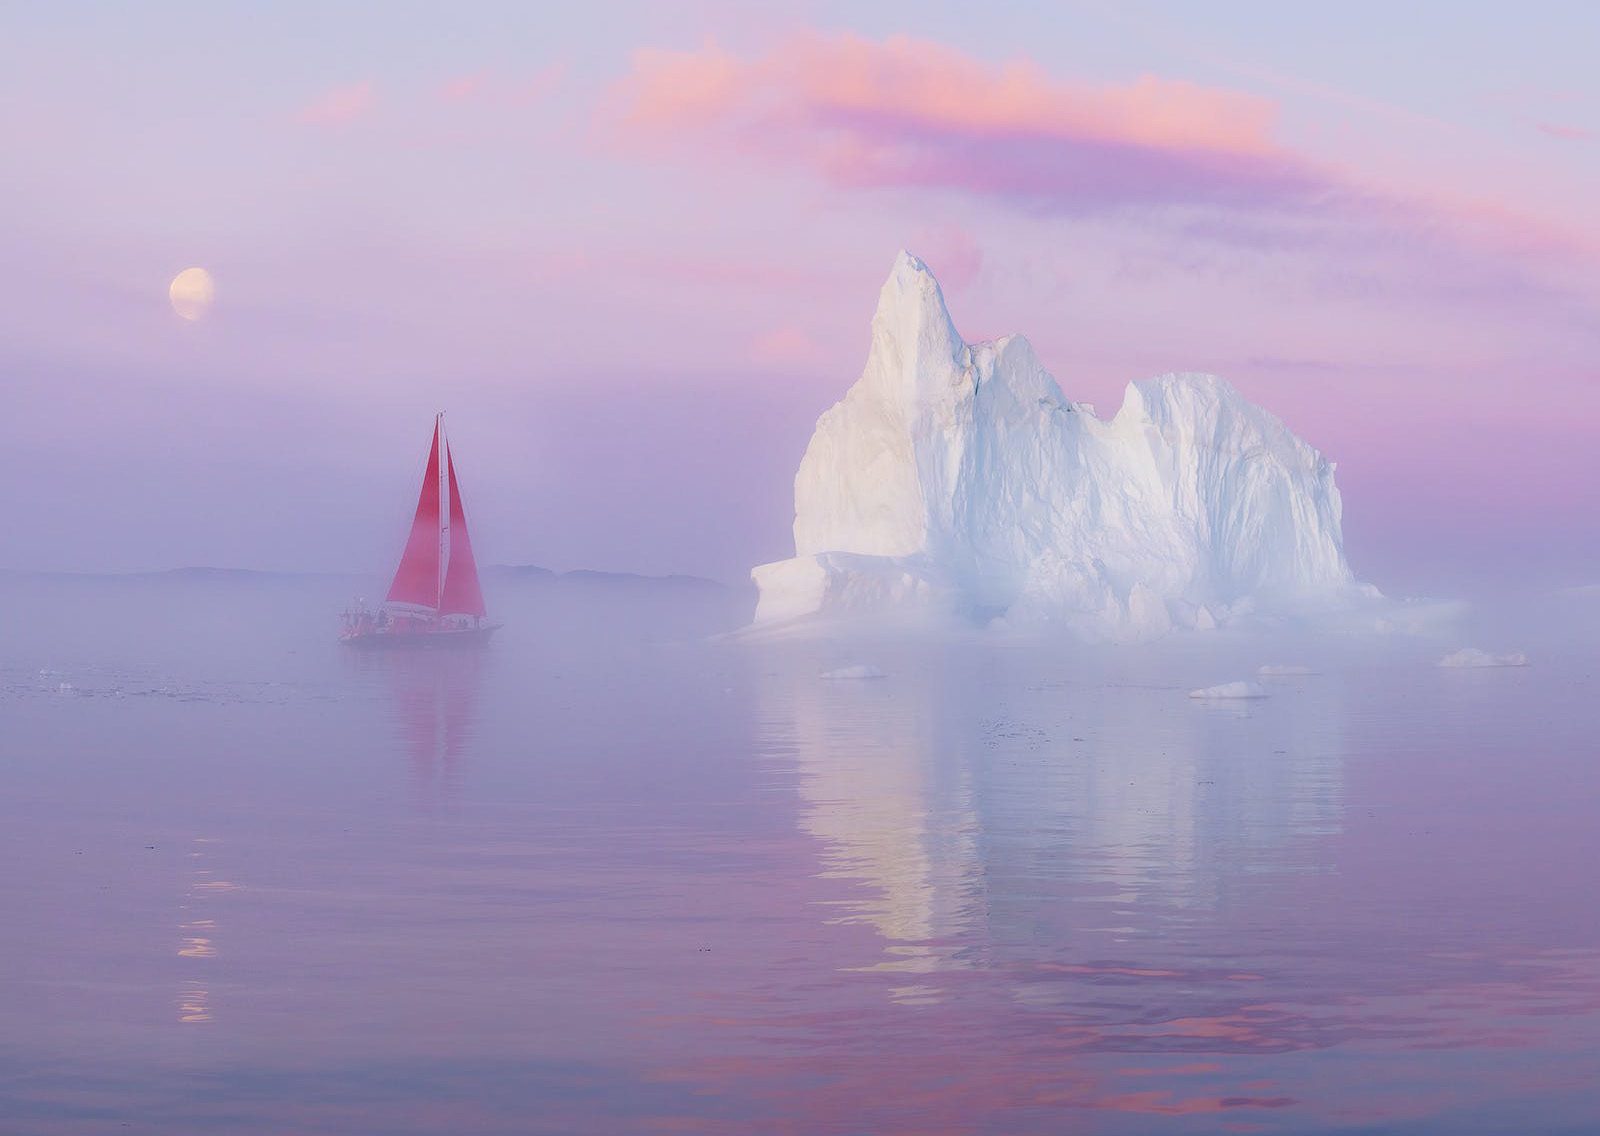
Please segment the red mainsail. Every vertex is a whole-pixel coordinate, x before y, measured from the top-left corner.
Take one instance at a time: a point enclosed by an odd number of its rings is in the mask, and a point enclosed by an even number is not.
[[[447,443],[445,453],[449,492],[449,558],[439,605],[440,615],[464,614],[479,617],[486,616],[486,609],[468,531],[452,458]]]
[[[441,528],[440,425],[437,419],[431,449],[411,532],[387,597],[387,602],[409,604],[434,609],[440,606],[440,563],[442,556]],[[476,585],[475,570],[472,577]]]

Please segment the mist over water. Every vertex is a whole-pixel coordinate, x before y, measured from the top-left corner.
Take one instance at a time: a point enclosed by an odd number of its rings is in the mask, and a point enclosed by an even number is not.
[[[972,635],[755,640],[715,637],[749,619],[752,595],[692,582],[491,576],[489,608],[508,624],[487,651],[357,652],[335,643],[338,610],[382,583],[334,577],[181,574],[133,579],[0,578],[0,999],[0,1126],[6,1133],[921,1133],[1508,1132],[1592,1132],[1600,1122],[1592,1056],[1600,1042],[1600,922],[1587,879],[1600,851],[1594,649],[1600,596],[1567,595],[1472,614],[1441,637],[1246,638],[1220,632],[1125,648]],[[1433,664],[1460,646],[1527,653],[1527,667],[1453,671]],[[1188,699],[1190,689],[1259,680],[1270,697],[1246,702]],[[883,678],[820,679],[850,666],[877,668]],[[1300,666],[1314,673],[1261,677],[1261,665]]]

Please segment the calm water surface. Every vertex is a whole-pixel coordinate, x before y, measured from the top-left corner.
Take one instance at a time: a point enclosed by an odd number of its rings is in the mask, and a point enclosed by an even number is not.
[[[929,645],[706,642],[742,615],[741,598],[662,588],[528,586],[497,598],[512,624],[483,654],[359,655],[327,641],[346,588],[331,582],[181,581],[123,585],[9,582],[0,592],[0,1130],[8,1134],[392,1133],[1592,1133],[1600,1129],[1599,725],[1592,621],[1558,620],[1527,670],[1443,671],[1430,665],[1449,646],[1528,647],[1528,641],[1344,641],[1308,647],[1215,638],[1121,651],[976,640]],[[1260,663],[1309,663],[1319,674],[1275,681],[1261,702],[1207,705],[1184,697],[1189,688],[1250,676]],[[819,672],[857,662],[882,667],[881,681],[821,681]]]

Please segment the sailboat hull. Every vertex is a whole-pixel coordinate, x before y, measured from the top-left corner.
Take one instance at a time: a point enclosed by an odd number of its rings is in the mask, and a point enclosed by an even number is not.
[[[488,644],[492,635],[501,625],[496,623],[470,627],[446,627],[434,626],[412,627],[394,627],[352,631],[341,636],[341,642],[349,646],[362,649],[444,649],[482,647]]]

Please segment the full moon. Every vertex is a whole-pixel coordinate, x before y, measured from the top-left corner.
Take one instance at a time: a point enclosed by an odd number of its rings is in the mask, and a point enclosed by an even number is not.
[[[190,267],[179,273],[171,282],[169,289],[169,298],[175,312],[185,320],[194,321],[200,319],[209,309],[214,299],[215,289],[212,277],[204,268]]]

